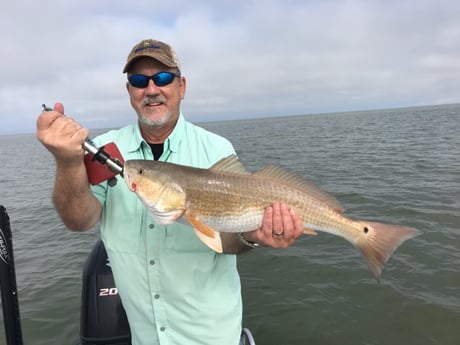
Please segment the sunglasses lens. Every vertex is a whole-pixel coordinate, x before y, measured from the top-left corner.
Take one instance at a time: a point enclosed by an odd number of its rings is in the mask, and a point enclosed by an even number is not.
[[[133,87],[139,88],[143,88],[147,87],[150,78],[144,75],[139,74],[135,74],[135,75],[130,76],[128,80]]]
[[[129,83],[134,87],[139,88],[145,88],[149,85],[149,80],[152,79],[155,85],[159,87],[165,86],[171,83],[174,79],[176,75],[170,72],[160,72],[150,77],[141,74],[137,74],[133,75],[128,78]]]
[[[156,85],[160,87],[163,86],[170,84],[173,80],[175,76],[173,73],[169,72],[161,72],[156,74],[152,77],[155,84]]]

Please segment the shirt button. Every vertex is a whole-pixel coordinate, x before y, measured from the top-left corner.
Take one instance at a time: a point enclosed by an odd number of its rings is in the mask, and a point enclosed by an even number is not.
[[[158,295],[157,293],[154,297],[155,299],[159,299],[160,297],[159,293]]]
[[[160,330],[162,332],[163,332],[167,329],[165,327],[161,327]]]
[[[150,263],[149,261],[150,265],[154,265],[155,264],[155,260],[150,260]]]
[[[149,227],[151,229],[152,229],[156,226],[154,224],[150,224]]]

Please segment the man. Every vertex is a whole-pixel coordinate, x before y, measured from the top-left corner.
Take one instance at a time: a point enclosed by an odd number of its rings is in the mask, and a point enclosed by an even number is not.
[[[242,314],[240,283],[234,255],[251,249],[257,244],[280,248],[285,248],[294,242],[304,230],[299,216],[284,205],[276,203],[266,209],[262,228],[240,236],[236,234],[222,234],[223,254],[216,254],[200,241],[189,226],[177,223],[166,226],[156,224],[138,198],[121,181],[111,188],[106,182],[90,188],[83,160],[84,153],[82,145],[89,132],[69,117],[65,117],[63,105],[58,102],[52,111],[42,113],[37,120],[37,137],[55,157],[57,170],[53,196],[54,205],[66,226],[72,231],[85,231],[101,220],[101,236],[107,251],[118,290],[129,320],[133,345],[204,344],[235,345],[239,342]],[[232,145],[225,139],[187,122],[181,113],[180,104],[185,95],[187,81],[181,74],[180,66],[174,50],[162,41],[143,40],[134,47],[130,53],[123,71],[129,77],[126,85],[131,104],[138,117],[137,123],[103,135],[94,140],[98,146],[114,141],[125,159],[154,159],[203,168],[208,168],[222,158],[234,153]]]

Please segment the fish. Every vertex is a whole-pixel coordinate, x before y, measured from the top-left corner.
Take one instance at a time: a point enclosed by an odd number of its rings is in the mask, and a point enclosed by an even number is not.
[[[395,250],[405,241],[422,233],[418,230],[410,227],[354,219],[344,216],[344,208],[336,198],[307,179],[284,168],[274,165],[270,165],[254,173],[248,172],[235,154],[222,159],[208,169],[187,166],[166,162],[147,160],[126,160],[124,167],[124,179],[129,189],[139,197],[157,223],[167,225],[177,221],[190,224],[199,238],[207,245],[217,252],[222,253],[221,233],[241,233],[255,230],[261,228],[265,208],[276,202],[284,203],[300,215],[304,228],[304,234],[315,235],[319,231],[339,236],[350,242],[363,256],[375,278],[379,280],[383,267]]]

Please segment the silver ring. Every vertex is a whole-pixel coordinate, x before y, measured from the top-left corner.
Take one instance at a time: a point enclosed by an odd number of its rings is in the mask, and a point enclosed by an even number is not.
[[[277,232],[273,231],[273,236],[277,236],[280,237],[284,235],[284,231],[282,232]]]

